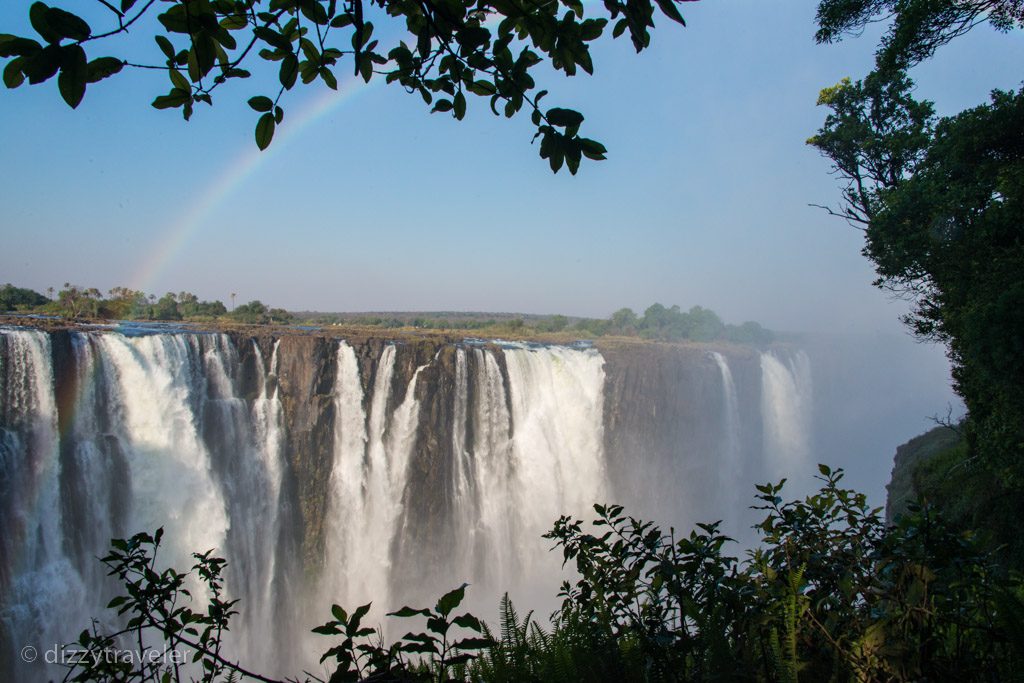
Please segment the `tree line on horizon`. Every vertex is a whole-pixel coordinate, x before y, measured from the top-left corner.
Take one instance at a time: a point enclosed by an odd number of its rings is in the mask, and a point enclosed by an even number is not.
[[[353,325],[390,328],[410,327],[433,330],[473,330],[515,335],[574,333],[597,337],[612,335],[663,341],[730,342],[744,344],[766,345],[774,341],[776,335],[756,322],[748,321],[738,325],[724,323],[714,310],[695,305],[685,312],[677,305],[668,307],[656,302],[639,315],[630,308],[621,308],[606,318],[570,318],[564,315],[508,317],[460,314],[357,316],[325,314],[296,315],[280,308],[270,308],[257,300],[229,309],[220,301],[201,301],[191,292],[167,293],[161,298],[125,287],[113,287],[105,298],[98,289],[66,284],[55,296],[51,287],[49,297],[30,289],[17,287],[8,283],[0,288],[0,310],[55,315],[70,319],[86,319],[213,322],[223,320],[252,324],[290,324],[301,322],[323,325]]]
[[[195,294],[185,291],[177,293],[169,292],[159,298],[152,294],[120,286],[110,289],[105,298],[100,290],[67,283],[55,295],[53,288],[48,289],[49,297],[30,289],[17,287],[9,283],[0,287],[0,311],[54,315],[72,319],[136,320],[157,321],[209,321],[224,320],[252,324],[285,324],[294,321],[294,316],[282,308],[270,308],[257,299],[228,310],[222,301],[201,301]]]
[[[629,307],[619,309],[606,318],[574,318],[559,314],[543,316],[534,316],[451,313],[374,315],[310,314],[302,317],[304,322],[326,325],[354,325],[391,328],[411,327],[432,330],[475,330],[498,334],[514,334],[519,335],[573,333],[596,337],[623,336],[662,341],[694,341],[699,342],[726,341],[735,343],[765,345],[777,339],[775,333],[752,320],[738,325],[724,323],[714,310],[695,305],[685,312],[677,305],[668,307],[656,302],[639,315]]]

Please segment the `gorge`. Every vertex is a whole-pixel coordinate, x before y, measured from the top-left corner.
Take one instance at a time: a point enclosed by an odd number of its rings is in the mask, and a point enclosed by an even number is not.
[[[593,502],[621,501],[634,514],[667,520],[682,528],[696,521],[723,518],[742,526],[751,484],[810,464],[813,431],[811,359],[794,346],[687,345],[615,340],[567,345],[438,338],[337,338],[328,334],[167,329],[37,329],[0,327],[0,679],[45,680],[59,672],[22,661],[18,651],[27,643],[40,649],[73,640],[95,615],[101,617],[114,588],[98,561],[112,538],[165,527],[164,563],[187,569],[192,551],[214,548],[228,560],[227,588],[242,603],[228,641],[232,655],[273,676],[313,669],[322,645],[308,634],[336,602],[350,607],[374,600],[375,618],[406,603],[420,604],[467,580],[473,598],[489,607],[504,590],[524,605],[547,609],[557,585],[559,561],[541,536],[560,514],[588,516]]]

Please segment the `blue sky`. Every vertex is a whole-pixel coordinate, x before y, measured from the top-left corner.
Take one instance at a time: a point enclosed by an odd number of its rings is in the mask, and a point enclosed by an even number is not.
[[[156,293],[186,289],[210,299],[260,300],[295,310],[482,310],[603,316],[624,305],[641,310],[654,301],[712,307],[731,323],[754,318],[775,329],[896,332],[901,306],[870,286],[872,271],[860,252],[861,234],[807,204],[836,202],[839,189],[824,160],[804,144],[826,114],[814,105],[819,88],[869,71],[877,33],[826,47],[813,44],[815,2],[685,2],[686,29],[661,20],[650,51],[636,56],[626,40],[600,42],[594,49],[596,77],[545,76],[546,104],[576,107],[588,116],[583,130],[609,147],[609,161],[585,164],[577,176],[552,175],[537,153],[528,119],[496,119],[483,102],[472,102],[466,122],[428,113],[419,98],[383,85],[358,92],[306,127],[289,129],[326,89],[321,85],[295,91],[270,154],[258,157],[251,135],[255,117],[243,101],[264,91],[258,81],[238,82],[186,124],[177,113],[152,110],[147,104],[166,87],[158,75],[134,73],[94,85],[74,113],[59,100],[55,82],[0,93],[0,136],[5,173],[0,189],[0,280],[44,290],[68,281],[105,290],[123,284]],[[1024,36],[982,29],[944,48],[935,59],[913,72],[920,92],[947,114],[984,101],[991,87],[1017,88]],[[24,32],[28,3],[5,3],[0,10],[0,32]],[[165,247],[169,234],[190,235],[177,250]],[[210,190],[234,178],[225,194]]]

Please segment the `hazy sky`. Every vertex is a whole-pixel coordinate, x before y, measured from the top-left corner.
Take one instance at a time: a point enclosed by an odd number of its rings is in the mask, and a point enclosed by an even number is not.
[[[472,102],[466,122],[428,114],[420,99],[395,87],[342,84],[342,100],[323,107],[324,87],[300,88],[286,104],[288,115],[269,153],[258,154],[251,136],[255,117],[243,101],[264,91],[256,81],[237,82],[185,124],[178,113],[153,111],[147,104],[167,87],[158,75],[133,73],[93,86],[75,113],[60,101],[55,82],[1,93],[0,122],[4,179],[0,187],[0,280],[44,290],[68,281],[105,290],[122,284],[158,294],[186,289],[210,299],[260,300],[292,309],[347,310],[485,310],[603,316],[624,305],[641,310],[654,301],[713,307],[730,323],[754,318],[775,329],[899,331],[899,306],[871,287],[872,269],[860,254],[861,234],[807,204],[836,202],[839,190],[825,160],[804,144],[826,115],[815,103],[818,90],[846,76],[860,77],[870,69],[876,34],[826,47],[813,44],[814,1],[684,3],[687,29],[659,19],[652,49],[637,57],[627,40],[600,42],[594,52],[597,77],[545,77],[549,104],[576,107],[587,115],[583,134],[602,140],[610,150],[608,162],[584,164],[578,176],[552,175],[537,153],[527,115],[512,121],[492,117],[484,101]],[[1013,88],[1024,49],[1022,32],[1000,36],[985,27],[943,49],[937,58],[915,72],[920,96],[936,100],[941,113],[983,102],[992,87]],[[28,3],[7,2],[0,9],[0,32],[24,32]]]

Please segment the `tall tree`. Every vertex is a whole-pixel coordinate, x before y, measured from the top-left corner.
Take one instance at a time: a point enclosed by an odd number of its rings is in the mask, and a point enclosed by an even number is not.
[[[1024,492],[1024,92],[993,92],[991,101],[950,117],[937,119],[930,103],[916,100],[905,67],[931,55],[936,48],[985,20],[1004,30],[1024,25],[1024,2],[945,0],[826,0],[819,5],[819,40],[833,40],[887,11],[893,13],[891,27],[879,48],[875,71],[861,81],[846,80],[822,91],[818,103],[831,109],[821,130],[807,141],[830,159],[844,184],[842,206],[829,210],[865,230],[864,254],[874,263],[878,277],[875,284],[912,300],[915,308],[905,320],[919,337],[945,343],[953,366],[955,385],[968,407],[967,431],[970,454],[1009,487]]]

